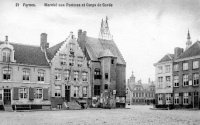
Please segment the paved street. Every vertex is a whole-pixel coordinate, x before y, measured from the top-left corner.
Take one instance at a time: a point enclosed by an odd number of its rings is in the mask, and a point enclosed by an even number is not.
[[[95,124],[100,125],[104,124],[105,125],[131,125],[135,124],[148,125],[183,125],[199,125],[200,123],[200,110],[195,111],[189,110],[150,110],[149,108],[153,106],[131,106],[130,109],[98,109],[76,110],[48,111],[44,111],[22,112],[0,112],[0,124],[11,125],[29,125],[27,124],[33,125],[37,124],[54,125],[93,125]]]

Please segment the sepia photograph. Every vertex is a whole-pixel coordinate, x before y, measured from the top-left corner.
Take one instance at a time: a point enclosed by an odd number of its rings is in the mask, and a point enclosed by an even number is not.
[[[200,120],[200,29],[200,0],[0,0],[0,125],[178,125],[200,125]]]

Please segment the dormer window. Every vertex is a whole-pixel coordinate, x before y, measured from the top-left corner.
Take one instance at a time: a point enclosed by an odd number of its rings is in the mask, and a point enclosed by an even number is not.
[[[3,58],[3,62],[10,62],[11,60],[11,50],[6,48],[7,49],[3,49],[2,54]]]

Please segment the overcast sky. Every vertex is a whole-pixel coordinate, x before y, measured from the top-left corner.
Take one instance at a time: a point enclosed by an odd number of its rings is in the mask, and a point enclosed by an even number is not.
[[[26,44],[36,45],[40,45],[40,34],[44,32],[48,33],[48,41],[51,47],[52,46],[66,39],[70,32],[73,31],[76,36],[79,28],[87,31],[88,36],[94,37],[98,37],[101,19],[108,15],[109,21],[109,25],[111,33],[127,64],[126,73],[126,77],[129,78],[133,70],[137,80],[142,79],[143,82],[147,82],[149,77],[153,80],[155,79],[155,69],[153,64],[160,60],[165,54],[174,52],[174,47],[178,46],[185,48],[185,46],[187,35],[187,30],[190,29],[191,38],[193,43],[199,39],[200,35],[200,0],[15,0],[0,0],[0,41],[5,40],[5,35],[9,35],[9,41]],[[112,3],[114,7],[62,7],[44,7],[43,2],[52,3],[60,3]],[[37,5],[35,8],[15,7],[15,2],[24,3],[33,3]]]

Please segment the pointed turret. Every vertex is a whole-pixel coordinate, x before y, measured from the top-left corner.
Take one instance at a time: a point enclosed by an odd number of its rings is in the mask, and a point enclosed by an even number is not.
[[[111,36],[109,28],[108,23],[108,17],[106,16],[105,22],[102,18],[100,31],[99,35],[99,39],[108,40],[112,40],[112,34]]]
[[[186,49],[188,49],[192,44],[192,43],[189,30],[188,28],[187,40],[186,45]]]

